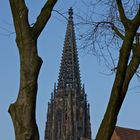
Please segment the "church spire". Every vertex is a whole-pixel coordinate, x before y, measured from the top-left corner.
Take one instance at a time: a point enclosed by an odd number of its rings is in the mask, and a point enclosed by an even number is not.
[[[58,90],[62,90],[67,88],[65,87],[71,87],[77,91],[77,90],[81,91],[81,84],[80,77],[79,64],[77,51],[75,37],[74,27],[73,20],[73,11],[72,7],[71,7],[68,12],[68,20],[66,34],[65,38],[63,51],[62,56],[60,70],[58,80]]]
[[[85,93],[84,84],[82,89],[81,87],[80,74],[79,68],[78,55],[76,47],[75,34],[74,30],[73,17],[73,11],[71,7],[68,12],[68,20],[66,33],[64,45],[61,62],[59,75],[57,89],[55,84],[54,86],[54,92],[52,93],[50,102],[48,105],[48,109],[46,126],[45,133],[45,140],[79,140],[83,137],[91,139],[91,129],[89,113],[89,108],[87,100],[87,94]]]

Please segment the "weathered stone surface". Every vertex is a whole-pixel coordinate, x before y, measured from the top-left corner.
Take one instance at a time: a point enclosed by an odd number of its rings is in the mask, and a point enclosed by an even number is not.
[[[87,138],[82,137],[81,136],[80,140],[92,140]]]

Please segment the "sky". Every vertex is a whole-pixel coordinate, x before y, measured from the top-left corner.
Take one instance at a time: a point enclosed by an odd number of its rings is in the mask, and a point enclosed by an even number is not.
[[[0,9],[0,43],[1,41],[0,50],[0,140],[15,140],[14,130],[11,118],[8,112],[8,108],[11,103],[15,102],[18,94],[19,84],[19,59],[18,50],[16,46],[15,39],[15,33],[9,3],[8,1],[1,0]],[[36,114],[40,135],[40,139],[43,140],[44,138],[44,134],[46,118],[47,108],[47,104],[50,99],[50,95],[53,90],[54,83],[57,82],[60,64],[61,57],[64,41],[67,23],[65,19],[57,13],[53,12],[52,16],[47,25],[40,36],[38,40],[38,45],[39,55],[43,60],[43,64],[39,76],[38,85],[37,106],[37,110]],[[78,49],[80,68],[81,77],[81,81],[85,84],[85,88],[90,106],[92,133],[93,139],[97,132],[99,126],[104,114],[106,108],[114,78],[114,75],[107,75],[103,74],[105,67],[103,64],[98,62],[97,58],[83,50]],[[135,77],[132,81],[125,100],[119,115],[117,125],[136,129],[140,129],[140,112],[139,108],[140,104],[140,89],[135,87],[139,85]],[[59,0],[54,9],[66,13],[68,9],[72,6],[76,14],[80,11],[86,11],[85,5],[79,0],[67,1]],[[26,0],[27,5],[29,10],[29,16],[30,24],[34,23],[36,18],[42,7],[45,1],[46,0],[37,0],[33,2],[32,0]],[[81,41],[77,40],[77,47],[80,48]],[[77,30],[75,30],[76,34],[77,37]],[[74,16],[74,22],[76,19]],[[64,15],[67,16],[67,14]]]

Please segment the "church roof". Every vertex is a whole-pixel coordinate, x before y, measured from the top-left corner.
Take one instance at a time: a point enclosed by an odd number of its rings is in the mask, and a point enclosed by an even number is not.
[[[140,140],[140,130],[137,130],[128,128],[118,127],[118,125],[115,129],[114,134],[113,132],[112,139],[110,140]]]
[[[81,90],[80,72],[79,68],[79,64],[77,50],[76,46],[74,26],[73,19],[73,10],[74,9],[70,8],[68,14],[69,15],[68,20],[66,32],[64,44],[64,48],[63,49],[61,63],[59,75],[58,80],[58,84],[57,89],[59,90],[64,89],[68,86],[69,87],[71,87],[77,90]]]

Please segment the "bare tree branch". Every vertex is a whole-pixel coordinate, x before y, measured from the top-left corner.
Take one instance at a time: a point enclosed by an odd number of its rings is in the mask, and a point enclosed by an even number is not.
[[[133,76],[136,72],[139,66],[140,62],[140,54],[139,56],[140,52],[140,44],[137,44],[135,49],[133,51],[133,55],[131,60],[127,68],[125,79],[123,85],[122,92],[121,93],[123,97],[124,97],[127,92],[126,92],[128,88],[129,83]]]
[[[96,22],[97,29],[100,24],[102,25],[106,25],[104,24],[109,25],[110,25],[110,26],[115,33],[123,40],[124,38],[124,36],[115,25],[114,23],[105,21],[101,21],[103,22]]]
[[[13,16],[14,23],[16,34],[20,34],[20,37],[22,37],[23,31],[25,31],[29,30],[28,15],[28,10],[27,8],[24,0],[10,0],[10,3]]]
[[[52,11],[53,8],[57,1],[58,0],[48,0],[45,4],[40,13],[39,16],[38,16],[36,21],[32,28],[34,38],[37,39],[40,34],[45,26],[47,22],[51,15]]]
[[[57,13],[61,16],[67,21],[68,19],[65,15],[64,17],[64,13],[58,12],[60,11],[53,9],[55,10],[51,10]]]
[[[133,22],[133,28],[137,28],[139,26],[140,22],[140,5],[139,3],[139,8],[137,13],[132,22]]]
[[[126,29],[127,28],[128,28],[130,20],[129,21],[125,14],[124,8],[122,2],[122,0],[116,0],[117,4],[120,17],[121,21]]]

